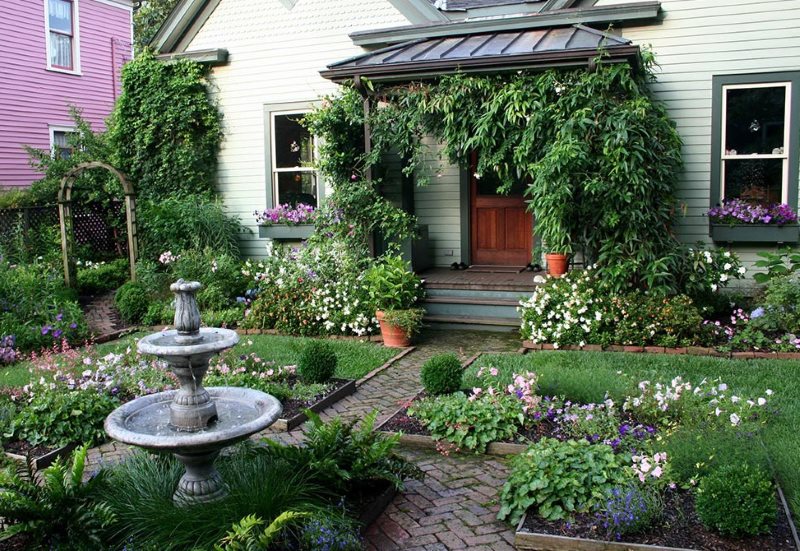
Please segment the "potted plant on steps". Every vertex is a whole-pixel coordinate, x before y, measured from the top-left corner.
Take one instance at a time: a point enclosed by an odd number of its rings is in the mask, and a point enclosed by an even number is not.
[[[385,347],[407,347],[415,333],[421,328],[424,311],[418,304],[424,293],[420,278],[410,270],[408,263],[399,256],[387,256],[370,268],[366,274],[371,299],[376,308],[376,316],[379,322]]]

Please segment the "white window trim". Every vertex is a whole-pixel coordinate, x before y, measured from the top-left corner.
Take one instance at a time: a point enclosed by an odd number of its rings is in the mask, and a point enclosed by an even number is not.
[[[783,172],[781,192],[781,203],[788,204],[789,184],[789,151],[792,117],[791,109],[792,83],[788,81],[772,82],[722,85],[722,102],[720,146],[720,202],[725,198],[725,191],[726,161],[736,160],[781,159],[783,163]],[[727,118],[727,106],[728,90],[741,89],[768,88],[773,87],[785,87],[784,138],[784,154],[776,154],[730,155],[726,154]]]
[[[270,178],[272,183],[273,201],[275,207],[283,203],[280,200],[277,175],[280,173],[291,172],[306,172],[313,173],[315,177],[317,204],[317,208],[321,207],[322,194],[320,190],[323,183],[318,172],[315,168],[307,166],[288,167],[280,168],[276,167],[276,157],[275,120],[276,116],[293,115],[303,115],[311,112],[311,109],[300,109],[294,110],[271,111],[270,114],[271,168]],[[316,160],[318,152],[318,140],[316,136],[312,135],[313,151],[313,159]]]
[[[73,12],[72,16],[73,22],[73,34],[72,38],[73,56],[73,69],[68,69],[52,66],[51,61],[50,31],[49,22],[49,0],[43,0],[44,8],[45,33],[46,55],[46,69],[49,71],[75,75],[81,75],[80,43],[79,0],[72,0],[73,6]]]
[[[77,128],[73,126],[53,125],[49,125],[49,136],[51,157],[55,159],[55,136],[54,136],[56,132],[71,133],[76,133],[78,132]]]

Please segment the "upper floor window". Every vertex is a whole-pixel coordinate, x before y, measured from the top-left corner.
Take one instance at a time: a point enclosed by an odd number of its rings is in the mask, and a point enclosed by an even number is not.
[[[307,129],[299,123],[305,112],[271,112],[272,173],[274,200],[274,204],[289,204],[294,206],[301,203],[317,207],[319,195],[317,173],[313,167],[315,143],[314,138]]]
[[[77,42],[78,38],[77,9],[77,0],[45,0],[46,14],[48,49],[48,68],[69,71],[78,71],[78,51]]]
[[[712,206],[724,200],[740,199],[748,203],[768,205],[786,203],[796,209],[798,194],[798,144],[800,105],[800,73],[785,72],[745,75],[714,76],[714,101],[712,150]]]

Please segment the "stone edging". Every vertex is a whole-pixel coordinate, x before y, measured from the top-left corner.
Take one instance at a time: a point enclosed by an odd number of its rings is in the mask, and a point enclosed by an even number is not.
[[[527,351],[556,351],[609,352],[643,353],[654,354],[704,356],[731,359],[769,359],[800,360],[800,352],[763,352],[759,351],[739,352],[721,352],[713,348],[696,346],[682,347],[643,346],[629,345],[611,345],[607,346],[595,345],[586,345],[582,347],[575,345],[565,345],[557,348],[552,344],[547,343],[539,344],[528,341],[523,341],[523,348]]]

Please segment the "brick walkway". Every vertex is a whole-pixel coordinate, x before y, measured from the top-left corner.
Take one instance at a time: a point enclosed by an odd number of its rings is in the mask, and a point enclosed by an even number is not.
[[[90,333],[95,339],[110,335],[128,326],[123,322],[115,305],[114,291],[106,294],[92,297],[83,304],[83,308]]]
[[[370,550],[391,550],[395,549],[436,550],[467,549],[481,551],[491,550],[500,551],[512,549],[513,529],[496,521],[498,492],[506,477],[507,471],[502,459],[486,456],[457,455],[445,457],[433,452],[403,450],[403,454],[426,472],[424,481],[409,481],[405,491],[397,496],[384,513],[367,531],[367,545]],[[357,392],[329,408],[321,415],[323,419],[339,416],[349,420],[358,419],[376,409],[380,412],[378,422],[394,413],[401,402],[411,397],[420,389],[419,370],[424,361],[433,355],[445,352],[455,352],[464,360],[480,352],[514,352],[520,347],[516,334],[452,331],[428,331],[415,350],[358,388]],[[128,453],[128,447],[112,442],[89,451],[89,462],[94,464],[118,461]],[[302,426],[289,433],[267,430],[254,437],[267,437],[289,444],[300,443],[305,438]]]

